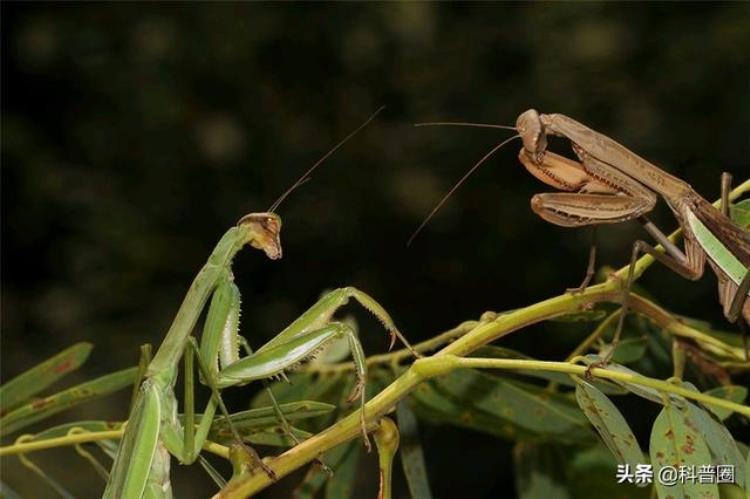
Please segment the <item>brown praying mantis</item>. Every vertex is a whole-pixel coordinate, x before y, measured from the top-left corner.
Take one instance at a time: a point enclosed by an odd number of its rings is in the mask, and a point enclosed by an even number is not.
[[[565,192],[537,194],[530,199],[533,211],[546,221],[565,227],[574,227],[622,222],[636,218],[665,251],[660,251],[640,239],[634,243],[627,281],[623,289],[622,310],[610,349],[602,361],[605,365],[611,358],[621,335],[637,256],[645,252],[686,279],[696,280],[702,276],[706,260],[718,278],[719,300],[726,318],[746,331],[750,316],[750,236],[729,219],[729,194],[731,178],[727,173],[722,176],[722,200],[721,212],[704,199],[687,183],[671,175],[609,138],[562,114],[541,114],[531,108],[519,115],[515,127],[465,123],[426,123],[432,125],[457,125],[512,129],[519,134],[497,145],[469,170],[434,209],[412,237],[416,235],[448,197],[470,174],[497,150],[509,141],[521,137],[523,145],[518,158],[531,174],[548,185]],[[662,197],[675,215],[684,233],[684,250],[677,246],[645,216],[656,205],[657,195]],[[547,150],[547,138],[550,134],[570,140],[578,162]],[[592,278],[596,246],[592,246],[587,273],[582,285],[574,291],[584,289]]]

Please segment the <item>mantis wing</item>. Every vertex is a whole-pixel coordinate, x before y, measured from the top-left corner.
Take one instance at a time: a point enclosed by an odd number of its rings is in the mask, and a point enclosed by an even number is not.
[[[134,498],[139,498],[143,495],[157,448],[159,433],[161,412],[158,389],[151,380],[147,380],[142,386],[138,399],[129,419],[127,429],[118,450],[103,497],[107,499]]]

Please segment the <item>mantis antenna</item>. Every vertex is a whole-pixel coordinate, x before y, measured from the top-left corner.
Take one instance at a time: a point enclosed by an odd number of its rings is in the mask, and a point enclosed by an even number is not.
[[[336,151],[370,123],[386,106],[381,106],[362,124],[338,143],[324,155],[311,167],[289,188],[274,202],[268,210],[270,212],[274,212],[281,204],[291,192],[311,179],[310,175],[313,171]]]
[[[505,145],[515,139],[522,137],[519,135],[514,135],[495,146],[470,168],[437,204],[411,236],[407,242],[407,247],[410,246],[416,237],[448,199],[468,178],[472,174],[497,151]],[[504,126],[496,125],[490,125],[489,128],[505,128]],[[461,124],[467,126],[476,126],[481,124]],[[516,128],[507,127],[514,130]]]
[[[461,122],[426,122],[424,123],[417,123],[413,126],[417,127],[430,126],[461,126],[470,127],[485,128],[500,129],[516,131],[518,129],[513,126],[502,125],[481,123]]]

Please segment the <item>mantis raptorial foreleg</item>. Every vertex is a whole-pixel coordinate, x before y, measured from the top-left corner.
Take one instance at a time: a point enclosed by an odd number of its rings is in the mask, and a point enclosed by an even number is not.
[[[360,387],[366,382],[364,354],[354,332],[346,325],[329,321],[334,312],[350,298],[355,298],[378,317],[392,335],[403,339],[385,310],[369,296],[353,288],[346,288],[333,293],[256,352],[239,360],[238,345],[239,292],[232,282],[232,261],[237,252],[246,245],[262,250],[270,259],[279,259],[282,253],[279,237],[282,220],[273,212],[292,190],[304,183],[315,168],[375,117],[379,110],[361,126],[340,142],[311,168],[265,212],[246,215],[223,236],[190,287],[162,344],[149,364],[139,390],[110,474],[104,496],[108,498],[141,497],[145,490],[164,498],[152,484],[167,483],[162,479],[169,474],[169,458],[163,458],[165,448],[182,462],[194,462],[203,445],[217,407],[229,421],[234,436],[241,444],[241,438],[233,426],[219,392],[221,388],[279,375],[315,354],[316,350],[332,339],[346,336],[354,358]],[[212,396],[199,423],[195,424],[192,389],[194,355],[196,351],[203,381],[212,389]],[[180,360],[185,355],[186,407],[183,426],[178,415],[176,398],[173,390]],[[191,334],[209,298],[211,303],[200,347],[196,345]],[[255,455],[255,460],[273,478],[271,471]],[[246,460],[253,459],[253,453],[248,449]]]
[[[333,315],[339,308],[347,304],[350,299],[354,299],[379,319],[387,331],[391,333],[391,348],[396,338],[400,338],[414,354],[418,355],[398,330],[390,316],[380,304],[367,294],[353,287],[339,288],[325,295],[321,299],[278,335],[247,357],[239,358],[236,348],[237,340],[224,339],[220,342],[213,340],[208,342],[204,358],[209,365],[216,365],[218,359],[221,369],[216,372],[216,381],[219,388],[242,384],[255,380],[281,375],[303,361],[307,360],[329,342],[338,338],[346,338],[353,356],[357,381],[349,399],[360,398],[360,404],[364,406],[365,399],[366,367],[363,350],[354,330],[344,323],[330,322]],[[365,424],[365,414],[363,409],[360,414],[364,440],[368,448],[370,447]],[[223,334],[236,335],[236,331],[229,327],[222,329]],[[220,343],[222,351],[227,350],[222,355],[213,347]]]
[[[519,158],[530,173],[552,187],[567,192],[540,194],[531,198],[532,209],[544,219],[561,226],[570,227],[620,222],[637,218],[664,249],[661,253],[643,241],[636,242],[633,249],[633,260],[640,253],[647,253],[682,276],[691,279],[700,278],[707,260],[719,280],[719,298],[726,318],[740,323],[750,321],[750,237],[727,216],[727,209],[722,213],[700,196],[685,182],[665,172],[613,140],[562,114],[541,114],[531,109],[519,115],[515,127],[487,124],[446,122],[428,123],[434,125],[454,125],[515,130],[518,134],[496,146],[470,169],[437,205],[413,235],[410,242],[462,182],[504,144],[515,138],[522,138],[523,146]],[[684,230],[684,250],[680,249],[644,217],[655,205],[657,193],[667,202]],[[548,151],[548,135],[560,136],[570,140],[579,161],[575,161]],[[633,280],[634,265],[630,265],[631,272],[623,289],[623,309],[628,307],[629,287]],[[620,318],[615,339],[619,338],[625,313]]]
[[[524,143],[520,161],[531,171],[536,167],[543,171],[548,163],[557,164],[561,162],[554,153],[547,152],[547,133],[571,139],[574,150],[581,160],[580,168],[600,180],[611,182],[617,189],[613,197],[623,197],[622,185],[639,186],[639,198],[646,199],[643,194],[647,193],[655,202],[654,193],[660,194],[670,206],[685,231],[684,252],[678,248],[644,216],[650,208],[640,213],[635,209],[623,219],[638,218],[646,229],[665,249],[660,253],[647,243],[638,240],[633,247],[633,262],[639,253],[647,253],[683,277],[694,280],[702,276],[706,259],[719,279],[719,299],[726,317],[733,322],[750,320],[750,237],[728,218],[728,176],[723,177],[723,213],[718,211],[702,198],[686,183],[668,174],[611,139],[561,114],[541,115],[532,109],[519,116],[516,127]],[[579,199],[570,207],[548,202],[537,205],[546,220],[565,226],[598,223],[610,223],[618,217],[599,216],[595,205],[587,209],[584,200]],[[635,266],[632,262],[623,296],[623,311],[615,335],[615,346],[621,332]],[[559,180],[549,181],[542,176],[534,175],[551,185],[560,188]],[[566,172],[578,171],[576,167],[568,165]],[[571,217],[578,223],[568,224],[566,217]],[[615,173],[614,177],[604,178],[611,173]],[[545,215],[552,210],[556,215]]]

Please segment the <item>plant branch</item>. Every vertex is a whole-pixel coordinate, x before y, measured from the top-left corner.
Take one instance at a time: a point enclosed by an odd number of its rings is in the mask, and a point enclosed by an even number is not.
[[[588,308],[599,302],[622,302],[622,291],[629,265],[617,270],[606,282],[588,288],[581,293],[560,295],[497,317],[493,320],[479,323],[470,331],[431,357],[417,360],[409,369],[364,406],[366,420],[371,421],[377,420],[388,412],[413,389],[425,379],[420,367],[427,361],[434,371],[431,375],[436,376],[450,372],[456,364],[453,360],[469,354],[478,348],[519,329],[541,321]],[[327,429],[285,452],[267,461],[267,465],[280,478],[313,460],[326,451],[357,436],[359,431],[359,411],[355,411]],[[247,497],[274,483],[266,473],[257,473],[234,479],[214,497],[223,499]],[[662,381],[633,376],[626,381],[635,383],[646,380],[647,385],[660,390],[669,388],[672,392],[699,400],[693,392]],[[634,280],[638,278],[655,260],[650,256],[644,255],[636,263]],[[730,199],[734,200],[750,190],[750,179],[731,191]],[[561,365],[575,373],[585,372],[586,367],[565,363],[553,363]],[[721,400],[699,394],[700,398],[709,403]],[[749,410],[738,406],[744,414],[750,414]],[[669,237],[675,239],[680,235],[677,231]],[[603,369],[592,369],[592,373],[598,371],[610,372]],[[516,359],[493,359],[507,361]]]
[[[59,437],[33,441],[21,442],[6,446],[0,447],[0,456],[22,454],[59,447],[74,445],[104,440],[110,440],[121,439],[125,431],[124,427],[117,430],[104,431],[98,432],[80,432],[72,433],[63,437]],[[229,460],[229,448],[214,442],[206,440],[202,449]]]

